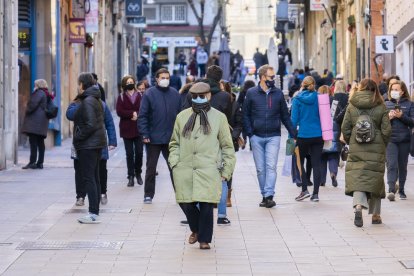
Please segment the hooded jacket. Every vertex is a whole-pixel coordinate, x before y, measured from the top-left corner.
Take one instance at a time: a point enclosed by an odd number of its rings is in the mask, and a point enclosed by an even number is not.
[[[143,139],[149,138],[151,144],[168,144],[171,137],[176,117],[181,109],[180,96],[176,89],[171,87],[163,88],[157,85],[148,89],[144,94],[139,112],[138,123],[138,130]]]
[[[273,87],[267,94],[258,84],[258,86],[250,88],[247,92],[243,107],[243,125],[244,133],[250,137],[254,135],[261,137],[266,137],[281,136],[281,122],[283,123],[292,137],[296,137],[296,132],[290,119],[287,105],[281,90]]]
[[[101,149],[107,146],[107,142],[105,133],[104,118],[104,109],[101,103],[100,96],[100,91],[98,87],[93,86],[86,89],[83,93],[78,96],[81,102],[79,107],[74,116],[74,129],[73,144],[76,150],[89,149]]]
[[[315,91],[304,90],[297,95],[293,100],[292,107],[292,112],[291,117],[293,126],[296,130],[299,126],[298,134],[298,138],[311,138],[322,137],[322,131],[320,123],[317,92]]]
[[[28,134],[34,134],[39,135],[46,139],[47,135],[49,119],[46,116],[45,110],[47,103],[47,96],[46,92],[42,89],[38,89],[32,93],[31,93],[29,101],[27,105],[26,110],[24,122],[22,128],[22,132]]]
[[[411,139],[411,130],[414,126],[414,105],[409,99],[405,98],[401,98],[399,102],[400,108],[404,114],[400,118],[396,118],[391,120],[392,132],[390,142],[395,143],[409,143]],[[385,102],[388,111],[395,109],[396,101],[394,99]]]
[[[375,103],[373,100],[373,93],[369,91],[357,91],[350,100],[341,129],[345,140],[349,146],[349,152],[345,172],[345,183],[346,181],[345,191],[346,195],[352,196],[354,191],[367,192],[370,197],[372,193],[375,197],[385,197],[385,189],[384,176],[386,157],[386,146],[389,140],[391,133],[391,127],[387,109],[383,103]],[[356,141],[354,128],[359,116],[358,109],[366,115],[372,108],[372,113],[371,118],[375,126],[375,139],[370,143],[365,143],[361,144]]]

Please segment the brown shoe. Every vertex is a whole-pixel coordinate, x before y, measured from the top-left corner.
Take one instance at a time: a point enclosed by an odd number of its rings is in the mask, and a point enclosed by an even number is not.
[[[192,233],[189,237],[188,242],[190,243],[188,244],[193,244],[197,242],[198,241],[198,237],[197,233]]]
[[[202,242],[201,244],[200,242],[200,249],[205,250],[210,249],[210,245],[207,243]]]
[[[232,189],[229,189],[228,192],[227,197],[227,201],[226,203],[227,207],[232,207],[231,197]]]
[[[382,220],[380,215],[373,214],[372,219],[372,224],[382,224]]]

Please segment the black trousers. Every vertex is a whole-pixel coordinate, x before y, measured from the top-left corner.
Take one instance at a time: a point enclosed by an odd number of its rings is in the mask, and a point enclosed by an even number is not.
[[[130,139],[124,138],[124,144],[126,153],[126,157],[128,172],[128,176],[131,177],[136,176],[140,176],[142,172],[143,154],[143,146],[142,137],[140,136],[135,138]]]
[[[45,137],[40,135],[34,134],[28,134],[29,138],[30,148],[30,163],[44,164],[43,163],[44,161],[45,145],[44,141]]]
[[[78,157],[80,176],[81,184],[86,188],[86,192],[88,196],[89,206],[89,212],[93,214],[99,215],[99,209],[101,190],[99,179],[99,164],[101,156],[101,149],[84,149],[77,151]]]
[[[324,143],[321,137],[315,138],[297,138],[297,144],[299,148],[301,162],[302,172],[302,192],[307,191],[308,184],[308,180],[306,176],[307,171],[304,166],[304,161],[307,154],[309,154],[311,158],[311,162],[313,171],[313,180],[314,187],[313,194],[319,194],[319,188],[321,181],[321,160],[323,145]]]
[[[158,160],[161,152],[167,163],[170,174],[170,178],[174,186],[172,174],[172,171],[168,164],[168,159],[169,153],[168,144],[147,144],[146,151],[147,149],[147,155],[146,170],[144,190],[144,197],[149,197],[153,198],[155,193],[155,189],[156,171]]]
[[[407,174],[407,170],[408,160],[410,149],[410,142],[396,143],[390,142],[387,146],[386,152],[387,166],[387,180],[389,187],[389,192],[395,193],[395,186],[398,179],[399,182],[399,190],[404,192],[405,185]]]
[[[179,204],[181,208],[185,214],[190,228],[193,233],[198,233],[198,242],[211,243],[212,240],[214,219],[213,213],[214,205],[213,203],[199,202],[194,202],[190,203],[181,203]]]
[[[79,165],[79,161],[78,159],[74,159],[75,178],[76,192],[76,198],[85,198],[86,196],[86,188],[84,184],[81,179],[81,174]],[[101,194],[106,194],[107,192],[107,160],[103,159],[102,158],[99,162],[99,181],[101,189]]]

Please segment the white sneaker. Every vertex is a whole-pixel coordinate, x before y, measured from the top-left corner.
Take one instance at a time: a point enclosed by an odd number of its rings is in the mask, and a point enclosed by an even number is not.
[[[145,197],[144,200],[144,204],[152,204],[152,198],[150,197]]]
[[[84,224],[97,224],[101,223],[100,218],[99,220],[99,215],[89,213],[89,214],[85,216],[78,219],[78,222]]]
[[[76,201],[75,205],[78,206],[84,206],[85,205],[84,200],[84,198],[78,198]]]

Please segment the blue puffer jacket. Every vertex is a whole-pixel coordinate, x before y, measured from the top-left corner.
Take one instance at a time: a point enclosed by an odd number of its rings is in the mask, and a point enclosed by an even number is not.
[[[117,146],[116,130],[115,127],[112,115],[109,109],[103,101],[102,104],[104,108],[104,121],[107,135],[108,139],[108,145],[111,146]],[[72,102],[68,107],[66,113],[66,117],[68,120],[72,121],[74,120],[75,114],[81,103],[77,102]],[[109,158],[108,148],[104,147],[102,151],[101,159],[108,160]]]
[[[244,133],[249,136],[255,135],[261,137],[281,136],[281,121],[292,137],[296,137],[296,132],[292,125],[289,115],[287,105],[282,92],[280,89],[274,88],[267,93],[259,85],[258,86],[250,88],[247,92],[243,107],[243,123]]]
[[[403,112],[402,118],[396,118],[391,120],[392,132],[390,142],[397,143],[410,142],[411,136],[411,130],[414,126],[414,104],[410,100],[406,98],[402,98],[399,102],[400,108]],[[386,106],[388,110],[393,110],[397,102],[393,99],[385,102]]]
[[[298,94],[295,98],[293,98],[291,119],[292,117],[292,123],[295,129],[299,126],[298,138],[311,138],[322,137],[322,132],[320,122],[317,92],[313,91],[304,90]]]
[[[181,109],[181,99],[177,90],[171,87],[164,88],[157,86],[155,86],[148,89],[144,94],[141,104],[138,120],[138,129],[143,139],[149,138],[151,144],[168,144],[170,141],[176,117]]]

